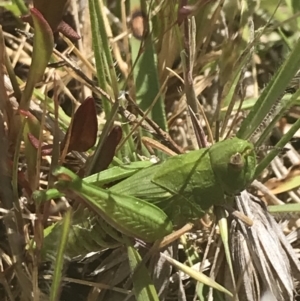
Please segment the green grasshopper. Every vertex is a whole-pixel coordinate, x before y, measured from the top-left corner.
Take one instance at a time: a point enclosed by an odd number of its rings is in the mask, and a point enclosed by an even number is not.
[[[174,226],[179,226],[190,220],[201,217],[214,205],[224,205],[228,197],[232,197],[246,188],[253,180],[256,164],[256,157],[254,144],[238,138],[233,138],[216,143],[208,148],[192,151],[188,153],[168,158],[165,162],[152,165],[138,171],[126,179],[107,189],[101,188],[91,183],[91,178],[81,179],[64,167],[57,168],[53,174],[59,179],[55,187],[62,192],[70,191],[80,197],[85,203],[86,207],[90,208],[108,224],[126,236],[138,238],[146,242],[153,242],[171,233]],[[87,214],[82,214],[83,225]],[[92,178],[96,181],[94,174]]]

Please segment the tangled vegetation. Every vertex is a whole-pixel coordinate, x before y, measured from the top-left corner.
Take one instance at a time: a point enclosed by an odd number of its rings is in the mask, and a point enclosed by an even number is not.
[[[0,300],[209,300],[284,301],[297,299],[300,278],[299,249],[299,161],[299,101],[300,89],[298,73],[300,65],[300,2],[296,0],[235,0],[144,0],[110,1],[100,0],[78,1],[58,0],[4,1],[0,5]]]

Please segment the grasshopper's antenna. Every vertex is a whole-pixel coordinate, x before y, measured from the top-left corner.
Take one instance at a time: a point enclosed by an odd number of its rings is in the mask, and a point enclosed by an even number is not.
[[[259,147],[255,147],[255,151],[256,153],[260,151],[278,150],[281,153],[285,153],[291,149],[284,147],[268,146],[257,146]]]
[[[263,132],[271,122],[274,118],[280,112],[282,107],[281,100],[285,93],[282,93],[278,98],[274,104],[272,106],[269,112],[264,118],[260,124],[256,129],[251,135],[248,140],[249,141],[255,144],[256,143],[259,141],[260,137]]]

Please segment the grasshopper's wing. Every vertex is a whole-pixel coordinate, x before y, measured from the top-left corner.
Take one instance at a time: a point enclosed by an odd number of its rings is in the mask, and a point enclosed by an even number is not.
[[[182,219],[187,218],[199,218],[213,205],[223,198],[223,192],[217,181],[212,168],[209,153],[209,149],[204,149],[191,152],[190,153],[173,157],[167,160],[155,174],[152,182],[168,191],[173,195],[172,208],[173,213],[179,217],[182,216]],[[169,214],[169,209],[167,213]]]
[[[168,191],[175,196],[181,196],[185,198],[189,198],[193,196],[197,197],[194,193],[195,189],[203,185],[199,182],[202,182],[201,176],[205,175],[206,178],[212,177],[210,159],[208,149],[203,150],[195,151],[185,154],[172,157],[163,163],[161,167],[153,176],[152,182]]]
[[[158,203],[162,201],[166,200],[171,197],[171,194],[162,187],[158,186],[154,183],[152,181],[153,176],[155,175],[157,171],[161,168],[162,164],[157,164],[150,167],[141,170],[135,174],[119,183],[110,188],[111,191],[118,193],[136,197],[153,203]]]
[[[116,166],[84,178],[85,181],[91,184],[98,186],[102,186],[109,183],[122,180],[131,176],[137,172],[146,168],[153,165],[153,163],[149,161],[136,161],[138,162],[133,162],[129,164],[125,164],[120,166]]]

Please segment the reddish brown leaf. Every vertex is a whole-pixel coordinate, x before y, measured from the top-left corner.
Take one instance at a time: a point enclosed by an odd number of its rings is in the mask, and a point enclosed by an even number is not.
[[[68,24],[62,20],[58,25],[56,29],[52,31],[54,32],[52,33],[60,32],[72,41],[81,39],[80,35]],[[33,26],[33,23],[31,15],[27,14],[20,17],[24,23],[25,22],[26,22]]]
[[[69,25],[66,22],[62,21],[58,24],[57,31],[61,32],[63,34],[71,40],[79,40],[81,38],[77,32]]]
[[[39,131],[39,124],[34,116],[29,111],[23,110],[19,110],[19,111],[21,115],[26,117],[31,120],[32,127],[34,127],[34,132],[37,134]],[[30,132],[28,132],[27,136],[29,141],[33,147],[37,150],[38,149],[40,144],[40,140],[34,135]],[[41,150],[43,156],[51,154],[53,149],[52,145],[43,145],[42,143]]]
[[[70,0],[51,0],[53,1],[45,0],[34,0],[34,7],[42,14],[44,18],[50,26],[54,34],[58,31],[62,33],[67,37],[72,40],[77,40],[81,37],[66,23],[62,19],[63,16],[69,1]],[[25,15],[20,17],[24,22],[28,22],[31,26],[33,23],[31,15]]]
[[[177,21],[178,25],[181,25],[184,20],[185,19],[190,16],[193,15],[195,15],[197,12],[198,11],[208,4],[215,2],[215,0],[199,0],[193,5],[188,5],[188,1],[186,0],[180,0],[180,2],[178,8],[178,14]]]
[[[35,137],[35,136],[30,133],[28,133],[28,138],[32,145],[37,149],[38,149],[40,144],[40,140]]]
[[[113,158],[117,147],[122,138],[122,130],[120,126],[115,126],[111,131],[107,137],[102,148],[98,158],[92,170],[91,174],[93,174],[101,171],[107,169],[107,168],[112,161]]]
[[[26,177],[23,171],[18,171],[18,185],[24,189],[29,197],[31,197],[32,193],[32,190],[28,181],[26,178]]]
[[[41,152],[43,156],[50,155],[52,153],[53,147],[52,145],[42,145],[41,148]],[[30,133],[27,134],[28,138],[32,145],[37,149],[39,148],[40,141],[33,135]]]
[[[19,113],[23,116],[26,117],[31,118],[31,113],[29,111],[25,110],[19,109]]]
[[[184,19],[189,14],[189,10],[187,13],[187,9],[186,7],[188,3],[188,1],[186,0],[180,0],[179,3],[177,15],[177,19],[178,25],[181,25]]]
[[[69,4],[69,0],[50,0],[52,1],[46,0],[34,0],[33,3],[35,8],[39,10],[54,32],[57,28],[59,24],[62,20],[62,18],[66,9]]]
[[[29,184],[28,180],[27,180],[24,172],[20,170],[18,170],[18,176],[17,174],[18,184],[18,188],[24,189],[28,196],[31,197],[32,193],[32,190]],[[11,177],[12,173],[13,163],[10,159],[8,162],[8,165],[9,175],[7,176]]]
[[[97,118],[96,108],[94,100],[92,97],[88,97],[79,107],[75,113],[72,127],[71,132],[70,140],[68,148],[68,152],[72,151],[76,151],[83,152],[89,149],[94,145],[96,141],[98,125]],[[67,132],[64,140],[61,145],[61,149],[65,148],[66,140],[70,127]]]

